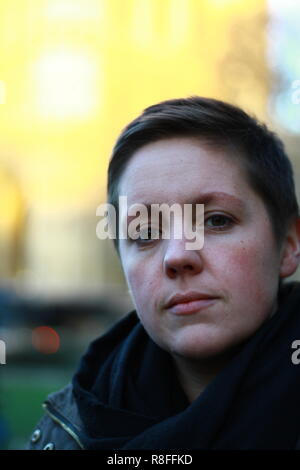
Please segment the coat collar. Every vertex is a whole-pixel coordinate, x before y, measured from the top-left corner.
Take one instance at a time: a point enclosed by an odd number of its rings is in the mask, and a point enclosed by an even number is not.
[[[83,424],[79,415],[77,404],[74,398],[72,388],[73,390],[72,384],[68,384],[65,388],[57,392],[51,393],[43,404],[43,407],[46,413],[68,433],[77,443],[83,450],[84,448],[82,441]]]

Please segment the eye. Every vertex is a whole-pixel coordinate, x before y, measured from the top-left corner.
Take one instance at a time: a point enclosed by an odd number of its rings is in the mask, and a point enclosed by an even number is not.
[[[149,226],[147,227],[141,228],[136,234],[133,241],[139,245],[145,245],[149,244],[154,243],[155,240],[159,240],[161,237],[162,231],[158,228],[157,228]]]
[[[206,226],[210,229],[217,230],[225,230],[231,227],[234,223],[233,219],[223,214],[214,214],[207,218],[205,222],[206,222]]]

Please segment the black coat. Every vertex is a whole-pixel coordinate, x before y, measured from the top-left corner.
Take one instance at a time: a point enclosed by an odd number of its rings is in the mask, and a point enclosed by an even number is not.
[[[50,394],[47,399],[43,404],[44,411],[45,413],[39,422],[31,437],[28,450],[54,450],[58,449],[69,450],[82,450],[83,446],[80,440],[80,435],[82,431],[82,422],[78,412],[77,405],[72,392],[72,384],[70,384],[63,389],[57,392]]]
[[[300,381],[300,364],[296,365],[291,361],[293,341],[300,340],[300,283],[290,283],[282,287],[278,299],[279,308],[276,313],[239,347],[231,360],[193,403],[189,403],[178,381],[170,355],[157,346],[149,337],[143,328],[135,312],[131,312],[104,335],[93,342],[84,356],[72,381],[66,388],[50,395],[44,404],[45,413],[32,436],[28,449],[104,449],[108,450],[157,449],[300,449],[300,410],[299,403]]]

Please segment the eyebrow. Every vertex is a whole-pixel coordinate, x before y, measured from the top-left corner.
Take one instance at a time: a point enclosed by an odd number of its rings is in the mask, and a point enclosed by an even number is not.
[[[189,204],[193,205],[198,204],[221,203],[228,203],[232,204],[239,210],[245,210],[245,203],[239,198],[228,193],[216,191],[212,192],[204,193],[198,195],[198,196],[191,199],[185,201],[184,204]],[[163,202],[160,203],[156,202],[150,203],[142,202],[137,203],[142,204],[147,208],[149,214],[151,209],[152,204],[163,204]],[[129,219],[136,216],[128,216]]]
[[[186,203],[195,204],[199,203],[204,204],[208,204],[212,202],[225,202],[232,203],[242,210],[245,209],[245,203],[239,198],[228,193],[215,191],[216,192],[211,192],[200,194],[198,197],[194,198]]]

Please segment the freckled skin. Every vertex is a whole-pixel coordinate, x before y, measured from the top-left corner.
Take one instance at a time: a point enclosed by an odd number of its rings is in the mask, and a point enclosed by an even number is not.
[[[120,240],[120,257],[127,282],[138,314],[145,328],[154,341],[173,355],[192,359],[208,358],[224,352],[252,335],[275,312],[281,257],[273,235],[271,222],[263,202],[247,183],[243,172],[237,161],[220,150],[208,148],[195,139],[185,138],[173,138],[159,141],[145,146],[136,152],[129,162],[121,179],[119,194],[128,196],[128,207],[135,203],[175,203],[183,204],[202,193],[217,191],[234,196],[243,202],[243,209],[229,202],[212,201],[205,205],[205,218],[212,214],[224,214],[234,219],[233,225],[220,232],[205,225],[204,247],[200,250],[185,250],[186,239],[157,240],[148,246],[140,248],[132,241]],[[213,295],[216,299],[212,305],[192,315],[176,316],[164,308],[167,299],[176,292],[184,293],[192,290]]]

